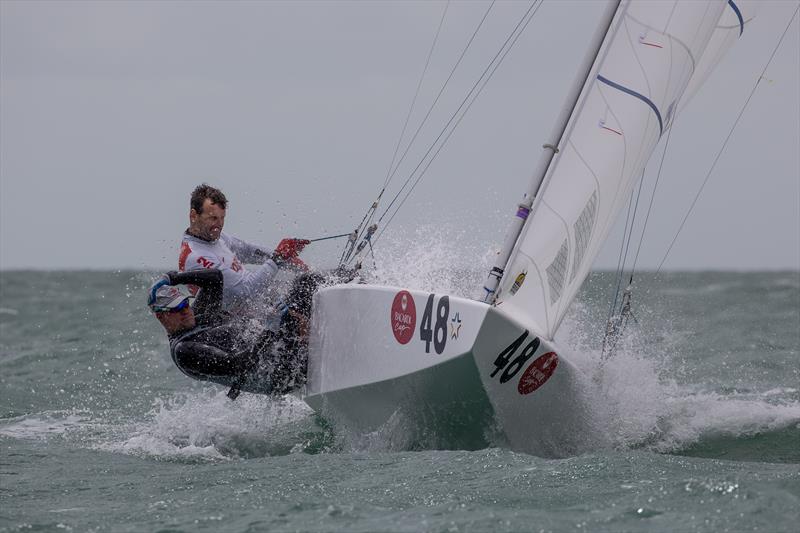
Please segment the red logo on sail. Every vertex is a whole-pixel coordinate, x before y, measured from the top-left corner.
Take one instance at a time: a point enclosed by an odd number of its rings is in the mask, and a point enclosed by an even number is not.
[[[390,321],[393,333],[397,341],[401,344],[407,344],[412,338],[416,323],[416,310],[413,297],[408,291],[403,290],[397,293],[392,303]]]
[[[526,370],[521,377],[518,384],[518,391],[522,396],[533,392],[543,385],[551,376],[554,372],[558,363],[558,355],[554,352],[548,352],[537,358]]]

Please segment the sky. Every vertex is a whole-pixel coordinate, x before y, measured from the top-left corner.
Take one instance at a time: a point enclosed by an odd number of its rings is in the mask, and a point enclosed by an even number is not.
[[[0,1],[0,269],[65,269],[174,268],[181,235],[187,224],[189,191],[204,181],[221,188],[230,200],[225,231],[271,248],[285,236],[312,238],[352,231],[383,184],[446,3],[442,2],[265,2],[136,2]],[[427,238],[463,251],[466,264],[474,250],[497,250],[574,74],[603,6],[601,2],[545,2],[387,230],[385,242],[413,245]],[[667,269],[800,269],[800,24],[795,20],[663,266]],[[640,269],[657,267],[739,112],[797,6],[797,1],[765,1],[735,47],[676,121],[639,261]],[[390,186],[400,185],[530,4],[526,2],[497,2],[453,77]],[[450,3],[409,123],[405,143],[419,124],[488,6],[488,1]],[[310,245],[311,261],[332,264],[339,257],[341,240]],[[619,227],[595,262],[596,269],[615,267],[622,234]],[[653,181],[661,146],[646,173]]]

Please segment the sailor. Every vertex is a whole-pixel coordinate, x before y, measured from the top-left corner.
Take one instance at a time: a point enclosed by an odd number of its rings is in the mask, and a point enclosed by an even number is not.
[[[228,396],[235,400],[241,390],[261,394],[284,394],[300,387],[306,381],[308,320],[311,312],[311,298],[324,278],[320,274],[306,273],[296,278],[286,299],[288,304],[281,303],[275,311],[281,317],[275,327],[269,328],[261,321],[228,312],[222,306],[225,280],[223,271],[214,268],[184,272],[168,272],[151,286],[148,296],[148,305],[167,332],[173,361],[183,373],[195,379],[213,382],[230,388]],[[196,299],[187,285],[199,287]]]
[[[223,233],[227,204],[226,196],[218,189],[204,183],[195,188],[190,197],[189,226],[183,236],[178,263],[179,271],[190,271],[208,269],[219,269],[223,278],[222,305],[224,309],[245,313],[251,312],[254,303],[263,303],[270,283],[282,266],[301,271],[308,269],[298,255],[310,241],[290,238],[281,240],[274,252]],[[249,271],[243,263],[261,265]]]

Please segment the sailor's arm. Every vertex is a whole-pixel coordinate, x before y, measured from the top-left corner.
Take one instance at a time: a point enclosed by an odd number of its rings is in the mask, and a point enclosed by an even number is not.
[[[287,265],[304,269],[308,267],[297,257],[299,253],[309,241],[298,239],[283,239],[278,246],[257,269],[245,271],[238,283],[226,286],[226,296],[235,299],[254,296],[265,289],[276,275],[280,267]],[[259,249],[258,254],[264,254],[263,250]]]
[[[222,272],[218,269],[214,268],[209,269],[193,270],[182,272],[168,272],[166,275],[171,285],[185,284],[199,286],[201,290],[194,305],[195,312],[199,314],[216,313],[220,311],[222,307],[224,280]]]
[[[306,266],[299,260],[298,255],[310,241],[302,239],[290,238],[286,238],[282,239],[274,251],[247,242],[232,236],[223,233],[221,237],[225,243],[237,256],[241,260],[246,263],[256,264],[272,261],[281,266],[286,263],[304,267]]]
[[[237,256],[243,262],[249,264],[260,264],[266,260],[272,259],[273,255],[272,251],[268,249],[245,241],[233,236],[224,233],[220,236],[223,241]]]
[[[222,287],[223,279],[220,270],[215,268],[208,268],[210,269],[194,270],[182,272],[171,271],[166,274],[170,282],[170,285],[185,284],[195,285],[204,289],[208,288],[213,289]]]
[[[252,270],[246,270],[236,283],[226,287],[226,296],[234,300],[242,298],[247,298],[256,295],[265,289],[275,277],[279,269],[278,265],[270,259]]]

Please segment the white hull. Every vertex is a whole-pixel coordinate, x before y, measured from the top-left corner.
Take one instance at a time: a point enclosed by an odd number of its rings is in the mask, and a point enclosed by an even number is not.
[[[386,429],[406,447],[474,449],[489,446],[505,446],[518,451],[547,456],[563,456],[580,452],[591,439],[591,418],[584,398],[581,373],[552,345],[493,306],[462,298],[379,286],[345,285],[324,289],[315,296],[310,347],[306,403],[330,421],[360,435]]]

